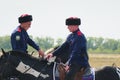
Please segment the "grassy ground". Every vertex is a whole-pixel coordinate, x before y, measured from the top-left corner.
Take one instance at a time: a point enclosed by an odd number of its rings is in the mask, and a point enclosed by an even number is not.
[[[89,61],[91,65],[91,66],[96,68],[106,66],[111,66],[112,64],[116,64],[115,65],[120,67],[120,54],[89,54]]]

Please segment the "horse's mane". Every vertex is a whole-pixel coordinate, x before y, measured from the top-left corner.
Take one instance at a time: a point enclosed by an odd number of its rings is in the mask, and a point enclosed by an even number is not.
[[[5,53],[8,54],[18,57],[27,58],[36,60],[40,60],[38,58],[27,53],[20,51],[14,50],[12,50]]]
[[[48,54],[54,51],[59,47],[61,46],[58,46],[60,45],[56,46],[47,50],[46,52],[45,50],[45,54]]]
[[[18,59],[31,60],[33,62],[40,62],[41,57],[37,58],[39,57],[36,57],[24,52],[15,50],[10,50],[12,51],[5,52],[5,54],[14,56],[18,58]]]

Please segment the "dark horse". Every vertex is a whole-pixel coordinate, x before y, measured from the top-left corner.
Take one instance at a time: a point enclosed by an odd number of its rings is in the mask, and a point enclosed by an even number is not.
[[[59,80],[59,70],[57,73],[56,68],[56,66],[59,61],[58,59],[57,61],[57,57],[55,61],[56,62],[50,62],[45,59],[40,59],[32,56],[28,54],[22,53],[24,52],[14,51],[10,51],[6,52],[3,50],[2,49],[3,54],[0,58],[0,80],[12,80],[13,77],[14,79],[15,80]],[[120,68],[117,67],[107,66],[99,70],[95,71],[95,80],[120,80]],[[64,60],[61,56],[58,57],[62,60],[60,61]],[[90,79],[82,79],[85,80],[92,80]],[[66,61],[62,61],[65,63],[67,60],[66,58]],[[66,55],[64,57],[68,55],[66,52]]]

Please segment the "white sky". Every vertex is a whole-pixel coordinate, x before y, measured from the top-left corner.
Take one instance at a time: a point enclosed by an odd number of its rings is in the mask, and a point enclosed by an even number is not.
[[[37,36],[40,37],[44,37],[49,36],[53,38],[66,38],[69,33],[69,32],[66,25],[65,24],[65,19],[72,16],[80,17],[82,22],[81,26],[79,26],[81,30],[86,36],[87,37],[91,36],[92,37],[98,37],[111,38],[120,39],[120,16],[120,0],[0,0],[0,36],[9,35],[11,35],[12,31],[19,25],[18,20],[18,18],[21,14],[26,13],[31,14],[33,17],[33,21],[31,27],[28,31],[29,34],[35,37]]]

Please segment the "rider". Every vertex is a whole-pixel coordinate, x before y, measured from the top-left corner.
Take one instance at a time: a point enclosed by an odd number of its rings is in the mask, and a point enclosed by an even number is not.
[[[87,42],[86,38],[82,32],[80,31],[79,26],[81,23],[81,22],[80,18],[74,17],[69,17],[71,18],[67,18],[66,21],[66,25],[67,25],[70,32],[71,32],[70,36],[69,34],[65,42],[58,48],[51,54],[53,55],[48,55],[48,58],[52,56],[64,55],[65,54],[61,54],[59,53],[65,50],[65,49],[69,49],[70,55],[68,62],[69,70],[67,73],[66,78],[65,76],[65,80],[74,80],[75,74],[76,72],[85,70],[86,68],[90,67],[89,63],[88,59],[89,61],[89,58],[87,52]]]
[[[28,48],[27,44],[28,44],[34,48],[38,51],[39,55],[44,56],[44,53],[40,48],[29,36],[27,32],[27,31],[30,27],[31,26],[31,22],[33,19],[32,20],[32,15],[26,14],[22,14],[18,19],[18,21],[20,24],[13,32],[11,35],[11,40],[12,50],[17,50],[22,51],[26,53],[28,53],[27,48]]]

